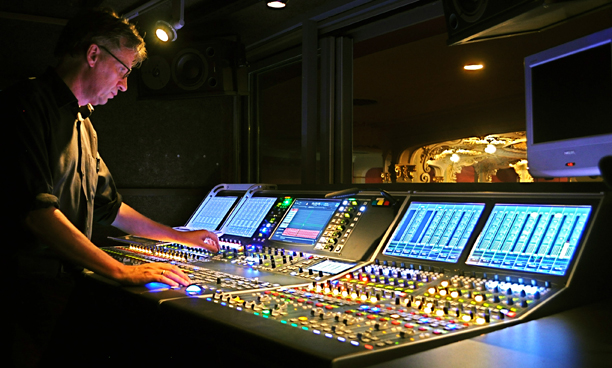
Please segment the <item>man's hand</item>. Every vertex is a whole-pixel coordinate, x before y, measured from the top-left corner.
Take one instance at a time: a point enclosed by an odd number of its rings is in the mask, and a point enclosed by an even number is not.
[[[116,279],[121,283],[127,285],[142,285],[151,282],[160,282],[174,287],[179,286],[186,286],[191,283],[190,279],[176,266],[166,263],[149,263],[135,266],[124,266],[121,273]]]
[[[218,237],[215,233],[205,230],[198,230],[194,231],[182,232],[177,242],[187,246],[205,248],[213,252],[218,252],[220,248]]]
[[[178,231],[149,219],[136,211],[123,202],[116,218],[112,224],[114,226],[129,234],[135,235],[157,240],[180,243],[186,246],[204,248],[217,253],[220,250],[218,237],[212,232],[204,230],[185,232]]]

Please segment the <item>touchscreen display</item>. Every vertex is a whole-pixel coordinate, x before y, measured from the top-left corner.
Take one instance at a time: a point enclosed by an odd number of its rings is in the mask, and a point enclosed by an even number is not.
[[[224,197],[213,197],[211,198],[200,206],[193,217],[189,221],[186,227],[195,230],[216,230],[220,223],[231,209],[238,197],[234,196],[226,196]]]
[[[247,237],[251,237],[257,229],[270,209],[274,204],[276,200],[275,196],[271,198],[261,197],[251,197],[238,209],[235,215],[230,220],[224,229],[224,234]]]
[[[321,234],[326,227],[334,213],[340,204],[341,200],[337,199],[332,199],[328,200],[322,199],[296,199],[292,207],[288,210],[286,215],[270,239],[278,241],[314,245]]]
[[[591,206],[540,205],[534,204],[496,204],[480,235],[470,253],[466,262],[467,264],[497,268],[557,275],[565,275],[582,237],[591,211]]]
[[[472,234],[485,206],[483,203],[448,203],[412,202],[400,222],[382,254],[393,256],[456,263]]]

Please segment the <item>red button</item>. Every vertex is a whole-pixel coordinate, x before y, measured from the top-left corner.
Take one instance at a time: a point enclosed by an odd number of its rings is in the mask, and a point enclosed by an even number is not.
[[[368,344],[365,344],[364,347],[369,350],[372,350],[373,348],[373,346]]]
[[[375,315],[368,315],[367,318],[371,320],[373,320],[377,318]]]

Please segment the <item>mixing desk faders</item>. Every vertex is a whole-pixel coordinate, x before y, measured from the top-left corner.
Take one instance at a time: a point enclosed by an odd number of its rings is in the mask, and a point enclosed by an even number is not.
[[[298,354],[301,363],[332,367],[358,367],[376,364],[548,315],[580,300],[583,289],[593,291],[588,263],[601,262],[611,253],[597,244],[610,233],[599,214],[606,202],[600,193],[554,195],[515,193],[410,193],[397,207],[374,194],[337,199],[264,192],[240,203],[236,215],[229,215],[221,236],[223,247],[218,254],[173,244],[126,245],[106,250],[126,263],[163,261],[175,263],[189,275],[194,283],[168,298],[158,297],[160,311],[168,322],[189,320],[201,326],[227,332],[234,343],[253,354],[255,361],[264,362],[253,342],[290,356]],[[264,366],[272,366],[279,362],[266,360]]]
[[[240,293],[219,293],[190,303],[201,309],[204,302],[214,305],[205,308],[218,314],[219,308],[227,310],[227,315],[238,314],[248,315],[252,318],[263,318],[277,325],[279,334],[290,333],[299,341],[300,335],[309,334],[318,337],[321,344],[335,341],[343,353],[343,360],[362,351],[372,351],[394,347],[408,352],[421,343],[439,339],[445,339],[455,334],[478,333],[479,330],[496,328],[505,324],[511,324],[559,291],[544,285],[529,285],[485,279],[375,265],[370,265],[361,270],[345,274],[341,279],[322,282],[317,282],[295,287],[282,287],[269,290]],[[256,326],[257,322],[253,320],[249,325]]]

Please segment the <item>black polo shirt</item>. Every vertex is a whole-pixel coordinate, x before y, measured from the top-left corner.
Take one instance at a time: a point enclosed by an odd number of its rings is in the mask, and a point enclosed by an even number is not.
[[[13,128],[15,133],[10,134],[12,172],[8,173],[11,180],[15,221],[27,235],[23,220],[31,210],[53,206],[59,209],[87,237],[91,238],[93,221],[110,225],[114,220],[121,204],[121,198],[110,173],[98,152],[97,134],[89,119],[89,115],[93,109],[91,105],[79,107],[76,97],[53,69],[49,68],[43,76],[25,81],[0,92],[0,118],[3,125]],[[44,244],[27,239],[18,245],[18,250],[30,253],[46,252]]]

